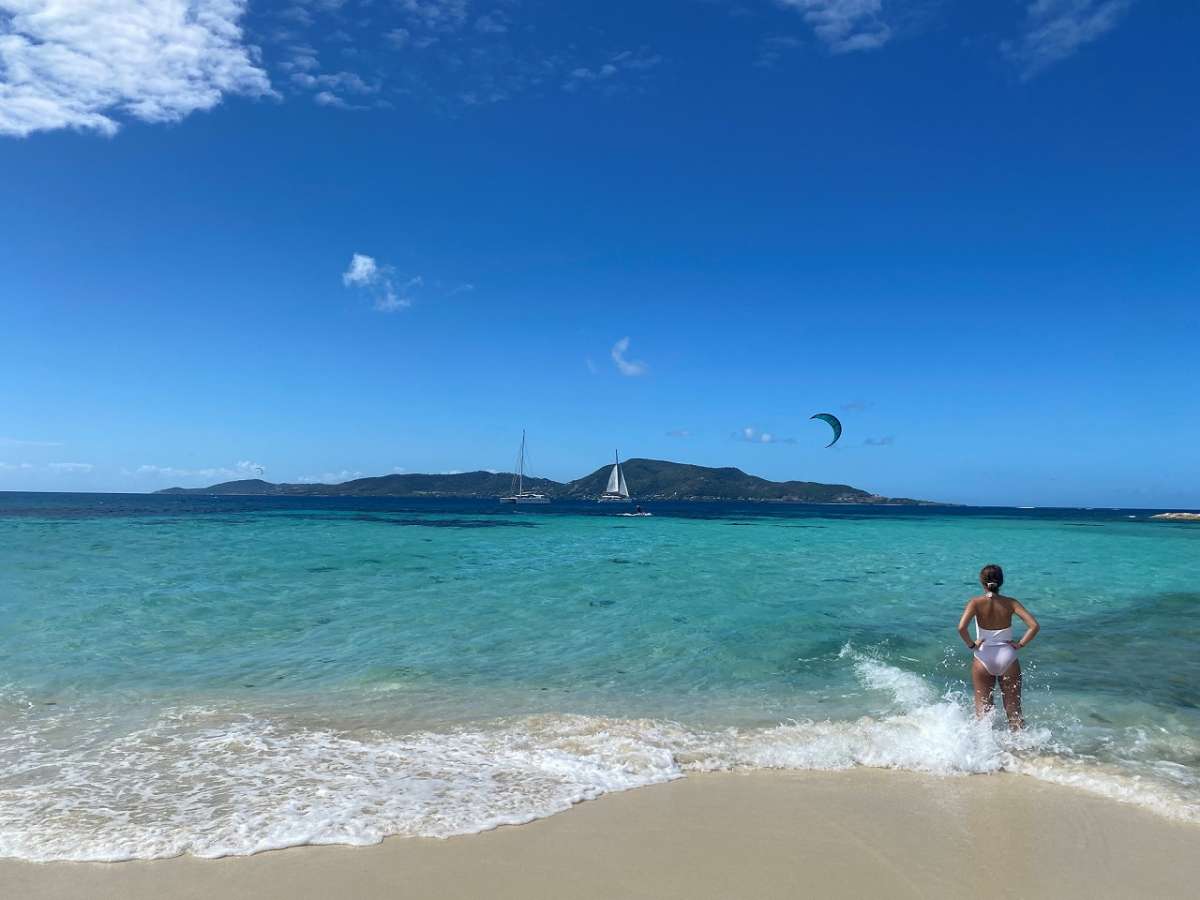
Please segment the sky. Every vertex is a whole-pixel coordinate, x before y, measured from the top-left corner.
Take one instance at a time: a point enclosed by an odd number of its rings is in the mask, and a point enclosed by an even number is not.
[[[1130,0],[668,0],[596,4],[500,0],[0,0],[0,490],[144,491],[260,476],[272,481],[329,481],[394,472],[511,471],[526,428],[531,473],[567,481],[601,467],[614,453],[738,468],[764,477],[844,483],[885,494],[973,504],[1200,507],[1200,252],[1200,3]],[[846,433],[832,450],[816,411],[839,415]]]

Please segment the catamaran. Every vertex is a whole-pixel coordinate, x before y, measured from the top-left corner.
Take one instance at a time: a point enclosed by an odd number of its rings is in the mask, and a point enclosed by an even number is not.
[[[550,502],[550,498],[546,494],[534,491],[525,491],[523,483],[526,453],[526,441],[525,430],[522,431],[522,440],[518,460],[516,473],[513,478],[510,495],[500,498],[500,502],[519,504],[545,504]]]
[[[619,459],[619,454],[614,450],[615,462],[608,479],[606,489],[600,496],[598,502],[621,502],[626,503],[630,502],[630,496]]]

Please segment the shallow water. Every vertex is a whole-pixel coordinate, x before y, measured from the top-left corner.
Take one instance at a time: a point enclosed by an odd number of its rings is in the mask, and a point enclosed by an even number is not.
[[[1200,527],[1148,521],[1146,511],[912,509],[713,504],[652,505],[656,517],[632,520],[584,503],[514,511],[488,501],[337,500],[0,494],[0,855],[37,859],[106,859],[235,854],[303,843],[369,843],[389,834],[450,835],[536,818],[602,793],[720,768],[890,766],[952,775],[1011,770],[1128,800],[1168,815],[1200,822],[1200,595],[1194,591]],[[980,564],[1002,561],[1013,593],[1039,615],[1043,636],[1022,654],[1030,730],[1014,739],[996,723],[974,724],[965,695],[968,655],[953,630]]]

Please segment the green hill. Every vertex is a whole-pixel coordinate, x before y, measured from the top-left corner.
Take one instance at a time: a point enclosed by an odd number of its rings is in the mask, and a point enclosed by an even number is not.
[[[925,501],[885,498],[848,485],[797,481],[773,482],[732,467],[714,468],[666,461],[634,458],[623,463],[626,480],[635,500],[745,500],[823,503],[874,503],[917,504]],[[275,484],[258,479],[232,481],[201,488],[168,488],[157,493],[284,496],[368,496],[485,498],[505,496],[511,489],[513,474],[479,471],[449,474],[398,474],[361,478],[338,484]],[[525,478],[525,489],[540,491],[554,498],[587,500],[596,498],[604,490],[611,466],[606,465],[587,475],[566,484],[542,478]]]
[[[498,497],[509,493],[514,475],[507,473],[476,472],[448,474],[396,474],[374,477],[366,477],[335,484],[274,484],[258,479],[251,479],[221,483],[204,488],[170,488],[157,493],[183,494],[261,495],[290,496],[373,496]],[[525,488],[557,495],[564,486],[552,480],[526,477],[524,481]]]
[[[847,485],[831,484],[798,481],[774,482],[748,474],[735,467],[713,468],[665,461],[634,458],[622,463],[627,484],[637,499],[705,500],[710,499],[768,500],[819,503],[853,503],[882,502],[886,499]],[[567,485],[566,497],[595,498],[605,489],[611,466],[607,465]]]

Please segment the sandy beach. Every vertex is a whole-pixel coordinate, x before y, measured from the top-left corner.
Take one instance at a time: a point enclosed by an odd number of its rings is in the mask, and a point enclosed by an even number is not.
[[[1080,792],[1013,775],[937,778],[893,771],[854,770],[840,773],[762,772],[706,775],[608,796],[539,822],[449,840],[392,839],[374,847],[307,847],[218,860],[186,858],[113,864],[0,862],[2,894],[14,898],[178,900],[221,898],[540,898],[919,897],[1050,898],[1193,897],[1200,872],[1200,828]]]

